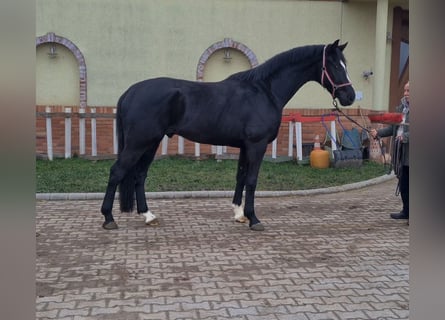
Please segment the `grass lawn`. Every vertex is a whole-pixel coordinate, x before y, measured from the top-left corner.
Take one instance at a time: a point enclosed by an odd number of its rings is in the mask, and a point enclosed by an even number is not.
[[[178,157],[170,157],[156,160],[152,163],[146,183],[146,191],[150,192],[157,191],[189,191],[212,190],[234,190],[235,180],[237,160],[227,160],[217,161],[213,159],[197,160]],[[273,162],[263,161],[258,180],[257,190],[302,190],[335,186],[371,179],[386,174],[387,170],[383,165],[365,160],[361,168],[338,168],[316,169],[312,168],[308,165],[299,165],[295,161],[281,162]],[[36,160],[36,189],[38,193],[96,192],[105,192],[110,167],[115,160],[99,160],[95,161],[77,158],[72,159]]]

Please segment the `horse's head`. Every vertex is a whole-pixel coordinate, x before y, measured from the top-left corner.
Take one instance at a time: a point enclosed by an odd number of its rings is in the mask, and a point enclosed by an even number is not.
[[[350,106],[355,100],[355,93],[348,75],[346,67],[346,61],[343,54],[343,51],[347,44],[338,45],[339,39],[330,44],[326,45],[323,50],[323,57],[321,77],[321,85],[329,91],[334,99],[337,98],[342,106]]]

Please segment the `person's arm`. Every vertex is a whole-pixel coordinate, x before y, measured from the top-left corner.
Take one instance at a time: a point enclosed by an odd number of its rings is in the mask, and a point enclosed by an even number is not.
[[[381,129],[377,130],[377,135],[380,137],[386,137],[390,136],[394,134],[395,130],[397,130],[396,126],[394,125],[390,125]]]

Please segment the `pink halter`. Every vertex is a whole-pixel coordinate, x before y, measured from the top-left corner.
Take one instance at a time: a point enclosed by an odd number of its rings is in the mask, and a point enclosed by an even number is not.
[[[335,92],[338,88],[350,85],[352,85],[353,84],[349,82],[341,84],[335,84],[331,77],[330,76],[327,71],[326,64],[326,47],[328,46],[325,46],[323,50],[323,62],[321,78],[321,84],[323,85],[325,75],[332,87],[332,96],[335,100]]]

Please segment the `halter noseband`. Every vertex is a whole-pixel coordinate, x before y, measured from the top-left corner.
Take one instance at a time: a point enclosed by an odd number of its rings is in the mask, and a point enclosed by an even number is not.
[[[335,84],[334,82],[327,71],[326,64],[326,51],[327,45],[325,45],[323,51],[323,62],[321,78],[321,84],[323,85],[325,75],[332,87],[332,93],[331,93],[334,100],[335,100],[335,91],[339,88],[350,85],[352,85],[352,83],[350,82],[348,82],[340,84]]]

